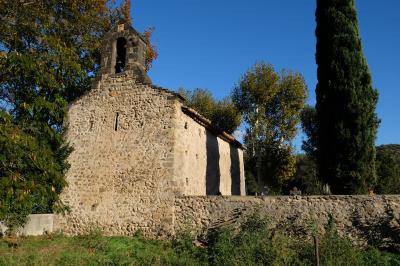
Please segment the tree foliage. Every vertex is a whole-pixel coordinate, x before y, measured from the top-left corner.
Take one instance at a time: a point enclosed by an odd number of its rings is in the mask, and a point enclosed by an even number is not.
[[[192,91],[181,89],[178,92],[186,98],[188,106],[194,109],[211,121],[213,125],[217,130],[224,131],[231,134],[238,128],[241,122],[241,118],[240,114],[229,97],[227,97],[220,101],[214,99],[211,92],[205,89],[199,89],[199,88]]]
[[[308,105],[303,108],[300,115],[301,123],[301,127],[303,132],[305,136],[305,140],[302,141],[302,149],[306,154],[300,154],[296,156],[296,172],[288,190],[292,187],[296,187],[301,190],[303,194],[314,195],[323,194],[323,184],[317,172],[316,160],[317,140],[318,135],[317,134],[316,111],[314,107]]]
[[[395,145],[382,145],[377,147],[376,163],[377,177],[377,183],[375,187],[374,192],[381,194],[400,194],[400,145]]]
[[[124,20],[131,25],[132,25],[132,20],[130,15],[131,11],[131,0],[124,0],[123,5],[122,3],[121,9],[123,16]]]
[[[312,107],[308,106],[303,109],[301,116],[302,128],[306,138],[303,142],[302,148],[306,154],[298,157],[297,169],[293,183],[293,186],[300,188],[303,192],[312,191],[312,193],[322,193],[321,189],[320,178],[316,178],[316,168],[315,161],[317,137],[317,131],[316,110]],[[375,162],[376,168],[376,184],[374,184],[373,191],[379,194],[396,194],[400,193],[400,145],[393,144],[376,146],[376,158]],[[308,182],[311,180],[318,180],[318,185],[315,187],[316,182]]]
[[[293,153],[292,141],[296,134],[297,130],[296,126],[300,120],[300,112],[304,105],[307,95],[307,88],[304,79],[301,74],[288,71],[284,71],[277,73],[271,64],[259,63],[246,72],[232,92],[232,99],[238,109],[243,115],[244,121],[247,125],[245,141],[249,161],[256,167],[253,170],[253,175],[256,176],[260,187],[268,186],[278,192],[281,191],[283,185],[291,179],[295,170],[295,159]]]
[[[302,141],[302,150],[308,155],[314,158],[316,157],[317,143],[317,130],[316,115],[316,111],[314,107],[309,106],[305,106],[303,110],[301,112],[301,126],[302,130],[305,135],[306,139]]]
[[[150,27],[144,31],[143,36],[147,44],[147,47],[145,57],[145,67],[146,71],[149,71],[151,69],[153,61],[157,59],[158,56],[158,52],[156,46],[151,42],[151,38],[155,29],[154,27]]]
[[[318,195],[323,194],[322,183],[317,174],[317,169],[315,160],[312,156],[305,154],[296,155],[296,171],[293,178],[286,189],[288,193],[294,187],[299,189],[303,194],[308,195]]]
[[[26,221],[26,216],[31,213],[50,213],[65,209],[59,198],[59,194],[66,184],[63,175],[68,166],[65,161],[69,153],[69,148],[64,146],[59,149],[54,150],[46,135],[38,129],[28,126],[23,127],[12,123],[12,117],[6,112],[0,112],[0,219],[12,230],[21,225]]]
[[[7,54],[0,62],[1,73],[0,94],[2,100],[6,103],[14,117],[19,121],[37,121],[44,122],[51,126],[61,126],[65,109],[68,102],[73,100],[89,89],[94,74],[98,68],[99,50],[101,42],[100,37],[109,28],[105,1],[86,0],[88,1],[33,1],[29,2],[17,1],[2,1],[0,5],[0,22],[2,26],[0,30],[0,49]]]
[[[318,83],[316,89],[317,102],[316,107],[317,113],[318,147],[317,154],[319,174],[331,187],[333,193],[366,193],[373,187],[375,180],[375,142],[378,120],[375,112],[378,96],[377,91],[372,87],[371,76],[362,49],[354,0],[317,0],[316,19],[317,23],[316,34],[317,39],[316,60],[318,67]]]
[[[62,207],[59,203],[58,194],[66,184],[63,176],[67,166],[65,160],[70,150],[63,142],[62,136],[64,116],[69,103],[90,89],[94,77],[99,67],[99,51],[103,34],[122,18],[118,7],[111,9],[112,1],[99,0],[43,1],[20,1],[2,0],[0,4],[0,89],[1,120],[0,131],[1,136],[0,197],[2,206],[0,217],[8,223],[13,220],[17,227],[25,219],[27,214],[37,212],[50,212]]]

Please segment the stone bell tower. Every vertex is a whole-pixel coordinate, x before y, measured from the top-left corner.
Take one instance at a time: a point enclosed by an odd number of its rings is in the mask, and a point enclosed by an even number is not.
[[[117,75],[123,73],[140,83],[147,84],[151,84],[151,81],[145,70],[145,57],[147,48],[147,44],[143,37],[129,24],[125,23],[126,24],[120,24],[116,26],[111,30],[105,34],[101,51],[101,68],[99,73],[99,77],[103,78],[104,75]]]

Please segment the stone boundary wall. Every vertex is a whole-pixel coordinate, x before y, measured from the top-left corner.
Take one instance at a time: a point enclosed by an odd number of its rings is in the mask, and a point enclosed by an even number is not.
[[[400,195],[387,195],[383,196],[278,196],[274,197],[270,196],[263,197],[211,196],[206,197],[196,196],[178,197],[175,201],[175,232],[188,228],[196,229],[199,236],[208,230],[228,224],[234,224],[253,212],[257,211],[268,219],[272,228],[285,228],[290,233],[303,235],[307,238],[311,236],[313,226],[317,226],[320,233],[324,232],[324,227],[327,223],[330,215],[334,218],[337,229],[340,235],[348,237],[357,245],[376,244],[382,247],[388,247],[400,250]]]
[[[32,214],[28,216],[28,220],[24,227],[20,229],[17,231],[17,235],[22,236],[37,236],[46,234],[53,233],[54,229],[53,224],[54,226],[54,214]],[[5,225],[0,222],[0,235],[5,235],[7,228]]]
[[[386,195],[382,196],[290,196],[262,197],[240,196],[181,196],[175,198],[175,206],[171,206],[174,211],[172,224],[162,226],[173,226],[175,233],[188,228],[194,229],[199,236],[210,230],[226,225],[236,225],[247,216],[256,211],[269,220],[271,228],[284,228],[289,233],[304,236],[305,240],[311,236],[313,229],[316,225],[319,233],[323,233],[324,227],[327,223],[330,215],[334,218],[336,227],[340,235],[350,238],[354,244],[361,246],[372,244],[385,248],[400,251],[400,195]],[[62,228],[56,227],[58,215],[50,214],[35,214],[29,216],[29,222],[19,231],[18,235],[41,235],[58,231]],[[0,221],[0,233],[4,234],[6,228]]]

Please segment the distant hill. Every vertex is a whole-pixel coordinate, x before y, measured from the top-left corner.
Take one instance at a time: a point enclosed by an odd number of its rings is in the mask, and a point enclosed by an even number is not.
[[[394,155],[397,160],[396,160],[400,165],[400,144],[384,144],[386,145],[381,145],[376,148],[378,153],[381,152],[385,153],[389,153],[393,155]]]
[[[377,149],[384,149],[390,151],[391,151],[400,155],[400,144],[387,144],[383,145],[377,146]]]

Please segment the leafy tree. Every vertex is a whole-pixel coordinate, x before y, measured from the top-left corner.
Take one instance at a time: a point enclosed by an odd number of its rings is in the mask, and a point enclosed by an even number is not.
[[[319,175],[330,185],[333,193],[337,194],[360,193],[367,193],[373,186],[376,178],[375,169],[375,142],[377,127],[379,122],[375,112],[378,97],[378,93],[372,86],[371,77],[366,60],[363,54],[354,0],[317,0],[316,19],[317,24],[316,31],[317,42],[316,55],[318,82],[316,89],[317,102],[316,106],[317,114],[318,147],[317,158]]]
[[[116,6],[114,0],[28,1],[20,1],[2,0],[0,4],[0,74],[1,143],[0,199],[2,206],[0,217],[8,223],[13,220],[17,226],[21,224],[29,213],[46,212],[62,209],[57,196],[65,185],[63,175],[67,167],[65,160],[70,150],[63,142],[63,120],[68,104],[90,89],[94,77],[99,68],[100,50],[103,34],[118,23],[126,22],[130,23],[130,0],[125,0],[121,7]],[[157,54],[150,42],[151,33],[147,32],[143,34],[149,45],[149,50],[146,56],[146,65],[148,70]]]
[[[212,122],[213,126],[218,130],[224,131],[231,134],[237,129],[241,122],[240,114],[230,98],[225,98],[221,101],[216,101],[213,97],[211,92],[207,90],[198,88],[193,91],[182,89],[181,88],[178,92],[184,96],[187,100],[187,105],[197,111]]]
[[[238,109],[242,114],[247,126],[245,138],[245,143],[247,147],[247,155],[248,161],[254,165],[253,174],[257,179],[258,184],[261,189],[266,185],[279,193],[285,184],[291,179],[295,171],[295,158],[293,154],[292,141],[296,134],[296,126],[300,119],[300,112],[303,108],[306,97],[307,88],[303,77],[298,73],[287,71],[277,73],[271,64],[260,63],[255,65],[248,71],[247,71],[233,91],[232,96],[233,101]]]
[[[381,194],[400,194],[400,145],[382,145],[377,147],[376,163],[377,177],[377,183],[374,192]]]
[[[245,180],[246,195],[256,195],[259,193],[260,193],[258,184],[256,179],[251,171],[252,169],[250,171],[246,171],[246,168],[245,171],[245,175],[246,173]]]
[[[48,141],[47,136],[34,127],[29,127],[23,128],[13,123],[12,118],[7,112],[0,112],[0,221],[2,221],[12,230],[25,223],[27,215],[33,213],[50,213],[65,209],[59,198],[59,194],[66,184],[63,175],[68,166],[65,161],[69,153],[69,148],[65,146],[59,149],[54,150]]]
[[[0,89],[2,100],[11,106],[12,113],[18,120],[29,119],[48,121],[50,125],[60,125],[63,117],[63,111],[68,101],[73,100],[89,89],[93,75],[98,69],[97,59],[98,61],[101,34],[109,28],[106,10],[105,1],[86,0],[88,1],[33,1],[24,3],[20,1],[1,1],[0,6],[0,21],[2,25],[0,32],[0,49],[7,54],[1,61],[0,65],[2,72]]]
[[[301,118],[301,127],[306,137],[306,139],[302,141],[302,148],[305,153],[315,159],[317,146],[317,138],[316,109],[313,107],[309,106],[305,106],[301,113],[300,120]]]
[[[234,105],[231,99],[227,97],[220,101],[216,103],[214,107],[214,111],[211,117],[211,121],[216,128],[231,134],[238,128],[241,122],[241,118],[240,114]]]
[[[296,156],[296,171],[292,180],[286,190],[287,194],[292,188],[297,187],[303,194],[310,195],[318,195],[323,194],[322,186],[321,182],[318,177],[316,163],[313,157],[309,155],[305,154],[300,154]]]
[[[305,154],[300,154],[296,156],[296,171],[293,179],[290,183],[287,191],[294,187],[296,187],[301,190],[303,194],[314,195],[319,194],[323,194],[322,185],[321,181],[317,174],[316,159],[316,144],[317,140],[316,117],[316,111],[314,107],[309,106],[305,106],[301,112],[300,118],[301,120],[301,126],[302,130],[306,137],[306,139],[302,141],[302,148]]]
[[[65,160],[70,149],[63,143],[62,135],[63,129],[63,120],[68,103],[74,100],[88,90],[99,67],[99,52],[102,36],[121,16],[120,11],[108,8],[112,1],[99,0],[43,1],[20,1],[2,0],[0,4],[0,93],[0,103],[2,107],[0,131],[1,135],[0,198],[2,206],[0,216],[8,223],[13,220],[16,226],[21,224],[29,213],[54,211],[60,208],[58,196],[65,184],[63,175],[67,167]]]
[[[198,88],[192,91],[181,88],[178,91],[179,94],[183,95],[186,100],[187,100],[186,104],[197,111],[205,117],[209,119],[211,119],[214,110],[215,102],[216,102],[213,97],[211,92],[209,90],[203,89]]]

